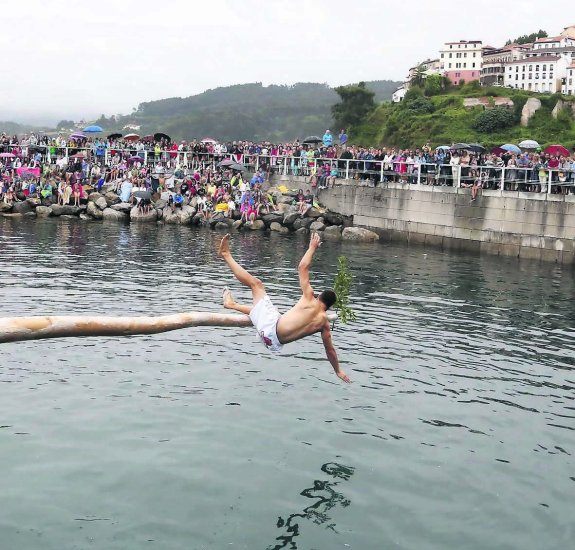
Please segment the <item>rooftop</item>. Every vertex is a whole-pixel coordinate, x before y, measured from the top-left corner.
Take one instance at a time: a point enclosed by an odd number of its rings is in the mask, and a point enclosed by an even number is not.
[[[526,64],[537,62],[546,62],[557,61],[561,58],[558,56],[545,55],[541,56],[537,56],[509,62],[508,64]]]

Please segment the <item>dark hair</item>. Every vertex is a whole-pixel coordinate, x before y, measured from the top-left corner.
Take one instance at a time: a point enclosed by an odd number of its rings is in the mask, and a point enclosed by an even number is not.
[[[321,302],[325,304],[326,308],[326,310],[330,308],[336,301],[337,297],[334,291],[330,289],[331,290],[326,290],[320,293],[318,297],[318,298]]]

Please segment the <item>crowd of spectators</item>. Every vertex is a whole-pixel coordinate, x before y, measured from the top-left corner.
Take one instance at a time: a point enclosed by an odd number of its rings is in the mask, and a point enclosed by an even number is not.
[[[80,204],[89,189],[100,189],[110,183],[129,200],[133,190],[167,195],[174,209],[192,200],[207,217],[213,211],[231,212],[238,211],[246,222],[274,208],[273,203],[261,188],[272,174],[303,176],[312,189],[332,186],[338,178],[363,180],[373,185],[391,181],[415,184],[471,187],[473,200],[480,188],[537,192],[572,193],[575,182],[575,155],[549,155],[541,152],[475,151],[445,147],[434,149],[428,144],[416,149],[368,148],[350,144],[343,129],[335,140],[328,129],[323,136],[281,144],[240,141],[218,143],[210,139],[175,142],[163,133],[145,137],[113,135],[106,137],[89,137],[79,133],[68,136],[0,136],[0,200],[8,202],[32,195],[50,198],[61,204]],[[226,159],[236,164],[236,170],[220,164]],[[243,181],[248,171],[256,174],[248,181]]]

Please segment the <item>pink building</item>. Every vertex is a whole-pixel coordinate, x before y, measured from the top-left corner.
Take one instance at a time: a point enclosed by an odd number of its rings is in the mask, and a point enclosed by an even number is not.
[[[479,80],[481,75],[483,48],[482,41],[470,41],[462,40],[457,42],[448,42],[440,52],[440,58],[439,60],[443,74],[456,84],[463,80],[465,83],[475,80]]]

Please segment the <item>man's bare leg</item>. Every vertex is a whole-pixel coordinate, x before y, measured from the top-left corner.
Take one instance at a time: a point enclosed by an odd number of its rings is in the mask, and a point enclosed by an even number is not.
[[[222,257],[240,283],[250,288],[252,292],[253,303],[255,304],[265,296],[265,288],[261,280],[252,275],[235,261],[231,254],[229,247],[230,234],[226,234],[222,239],[217,253]],[[224,300],[224,307],[225,305],[225,298]]]
[[[226,309],[231,309],[249,315],[253,306],[245,305],[240,304],[236,303],[231,292],[228,287],[225,287],[223,291],[223,304]]]

